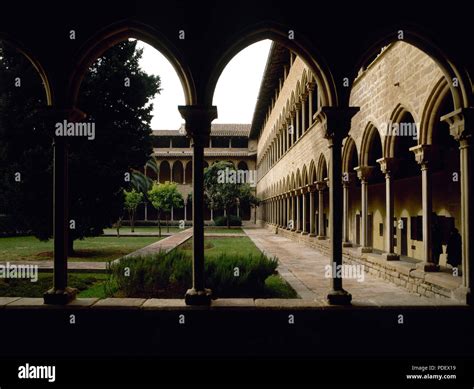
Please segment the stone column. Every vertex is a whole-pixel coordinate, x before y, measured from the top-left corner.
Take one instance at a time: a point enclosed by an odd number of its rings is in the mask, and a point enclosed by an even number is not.
[[[296,195],[296,230],[294,230],[298,233],[301,232],[301,228],[300,230],[301,224],[300,203],[300,196],[299,191],[296,191],[295,197]]]
[[[301,105],[300,103],[296,103],[295,106],[295,113],[296,123],[295,121],[296,127],[296,140],[297,140],[301,137],[300,114]]]
[[[474,303],[473,291],[474,287],[474,245],[470,243],[473,236],[474,216],[474,208],[472,204],[472,197],[474,192],[472,186],[473,164],[472,157],[472,131],[474,127],[474,108],[468,108],[466,109],[459,109],[449,114],[442,117],[442,120],[449,124],[450,128],[450,134],[459,142],[460,156],[460,176],[461,198],[461,229],[460,233],[462,238],[462,288],[461,293],[465,293],[466,297],[466,303],[472,306]]]
[[[313,109],[312,105],[313,95],[315,87],[315,83],[313,82],[309,82],[307,83],[308,95],[309,102],[308,107],[308,127],[310,127],[312,125],[313,121]]]
[[[371,253],[373,248],[368,246],[368,233],[369,235],[368,226],[368,181],[374,170],[374,166],[360,166],[355,168],[357,172],[358,177],[361,182],[361,228],[362,232],[361,237],[361,242],[360,253]]]
[[[279,204],[278,197],[275,197],[274,203],[275,205],[275,225],[278,226],[279,224]]]
[[[295,124],[294,116],[292,114],[290,119],[292,131],[291,134],[291,144],[292,146],[295,142],[295,135],[296,131]]]
[[[69,233],[69,209],[68,182],[69,178],[68,173],[68,157],[69,139],[66,137],[56,136],[54,131],[56,123],[62,122],[66,120],[69,122],[78,122],[84,120],[86,114],[76,109],[66,109],[62,110],[57,110],[45,111],[42,119],[45,121],[45,125],[49,128],[53,137],[53,225],[54,247],[54,262],[53,287],[43,294],[44,303],[49,304],[64,305],[75,299],[77,290],[67,286],[68,278],[68,266],[67,259],[68,255]]]
[[[185,201],[184,208],[184,221],[188,220],[187,219],[187,205]]]
[[[393,222],[394,214],[394,206],[393,185],[392,181],[396,166],[396,160],[393,158],[383,158],[376,160],[380,165],[382,173],[385,175],[385,181],[386,187],[385,192],[386,196],[386,200],[385,241],[385,249],[386,253],[383,254],[386,260],[399,260],[399,255],[394,252],[394,238],[393,240],[394,230]]]
[[[295,231],[296,230],[295,211],[295,195],[294,191],[291,191],[290,193],[291,205],[291,218],[292,226],[290,229],[291,231]]]
[[[421,167],[422,181],[422,204],[423,214],[422,218],[423,226],[423,254],[424,262],[423,267],[426,272],[439,271],[439,265],[433,262],[432,251],[432,192],[431,173],[429,166],[433,158],[433,150],[431,145],[419,145],[409,149],[415,154],[416,160]]]
[[[290,137],[291,135],[289,129],[289,125],[290,125],[287,120],[285,123],[286,129],[286,149],[288,150],[290,147]]]
[[[322,181],[318,181],[316,184],[316,188],[318,192],[318,234],[317,239],[322,240],[326,239],[326,237],[324,233],[325,228],[324,223],[324,191],[326,188],[326,182]]]
[[[193,194],[192,199],[193,203],[192,207],[193,217],[193,283],[192,288],[187,291],[185,297],[185,301],[187,305],[209,305],[211,301],[211,290],[205,288],[204,259],[204,151],[205,145],[209,144],[211,126],[211,122],[217,117],[217,108],[214,106],[180,106],[179,110],[182,116],[185,120],[185,128],[188,136],[192,137],[193,143]]]
[[[280,227],[284,227],[285,223],[284,216],[285,215],[284,208],[284,199],[282,195],[280,195],[279,204],[280,202]]]
[[[272,206],[273,212],[272,210],[273,218],[273,224],[276,225],[277,225],[277,205],[276,200],[274,197],[272,200]]]
[[[354,172],[345,172],[343,178],[342,182],[343,188],[343,247],[351,247],[352,245],[349,239],[349,227],[350,223],[349,202],[349,193],[351,184],[353,180]]]
[[[301,234],[303,235],[307,235],[308,233],[306,226],[307,216],[307,208],[306,201],[307,203],[306,194],[306,188],[303,188],[301,191],[302,203],[302,211],[303,215],[302,220],[302,230]]]
[[[287,217],[286,224],[286,229],[289,230],[290,228],[289,223],[291,219],[291,206],[290,202],[291,200],[291,196],[288,192],[286,195],[287,208],[286,206]]]
[[[310,211],[310,227],[309,236],[313,237],[316,236],[315,233],[315,213],[314,204],[315,198],[314,193],[314,189],[315,188],[311,187],[309,192],[310,202],[309,213]]]
[[[337,271],[342,265],[342,200],[342,185],[339,183],[342,175],[342,139],[348,134],[351,123],[351,119],[355,113],[359,111],[358,107],[339,108],[331,107],[321,107],[318,113],[318,120],[321,122],[325,137],[328,141],[328,147],[330,152],[328,177],[330,186],[329,191],[330,212],[329,213],[330,221],[329,225],[330,237],[330,247],[331,259],[330,264],[332,271],[332,289],[327,297],[329,304],[345,305],[350,304],[352,297],[348,292],[343,289],[343,279],[338,275]]]
[[[271,201],[272,213],[272,224],[276,225],[276,213],[275,208],[276,208],[275,204],[275,200],[273,197]]]
[[[301,98],[301,103],[302,121],[301,123],[302,133],[304,133],[306,129],[306,98],[309,96],[305,93],[304,93]]]

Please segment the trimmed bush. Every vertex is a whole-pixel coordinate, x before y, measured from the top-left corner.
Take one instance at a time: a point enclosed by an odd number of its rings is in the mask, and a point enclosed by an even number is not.
[[[225,216],[219,216],[214,218],[214,222],[215,226],[227,226],[227,217]],[[230,219],[230,226],[242,226],[242,222],[241,218],[235,215],[229,215]]]
[[[164,298],[177,297],[181,298],[192,283],[192,263],[190,255],[182,250],[177,249],[167,253],[161,252],[156,254],[138,257],[127,257],[111,266],[111,277],[107,288],[108,294],[121,297]],[[206,287],[213,289],[213,297],[263,297],[266,293],[265,280],[274,274],[278,265],[277,260],[273,258],[269,258],[262,254],[258,256],[230,256],[226,254],[205,261],[206,281]]]

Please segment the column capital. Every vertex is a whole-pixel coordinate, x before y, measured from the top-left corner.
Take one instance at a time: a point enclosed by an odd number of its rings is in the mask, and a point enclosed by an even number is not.
[[[342,142],[342,139],[347,136],[350,129],[352,117],[361,109],[358,107],[330,107],[326,106],[320,108],[316,115],[316,120],[322,123],[324,136],[327,140]]]
[[[354,168],[354,169],[357,173],[357,177],[362,181],[363,181],[367,182],[371,177],[375,169],[375,167],[373,166],[359,166]]]
[[[313,91],[315,89],[316,85],[316,83],[314,82],[307,82],[306,85],[307,90],[309,91]]]
[[[408,149],[411,151],[415,154],[415,158],[418,164],[423,165],[421,166],[426,166],[431,162],[433,161],[436,156],[435,150],[433,146],[431,145],[424,144],[422,145],[415,146]]]
[[[295,102],[294,105],[295,111],[299,111],[301,109],[301,105],[302,105],[300,101],[299,100]]]
[[[461,108],[441,117],[441,121],[446,122],[449,126],[450,130],[450,134],[458,141],[465,140],[472,138],[472,134],[474,129],[474,108]]]
[[[327,185],[326,181],[317,181],[316,184],[316,190],[318,191],[322,191],[326,189]]]
[[[342,182],[344,186],[348,186],[349,185],[354,181],[356,177],[356,173],[354,172],[343,172],[342,177]]]
[[[179,106],[178,109],[185,122],[185,128],[187,135],[191,137],[195,143],[200,141],[205,143],[209,141],[212,121],[217,118],[217,106],[188,105],[186,106]]]
[[[387,174],[395,173],[396,170],[398,166],[398,161],[396,158],[388,157],[384,157],[376,160],[378,164],[379,162],[382,173]]]

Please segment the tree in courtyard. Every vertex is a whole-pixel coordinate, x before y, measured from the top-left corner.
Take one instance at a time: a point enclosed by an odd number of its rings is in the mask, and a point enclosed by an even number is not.
[[[168,182],[162,183],[154,183],[152,189],[148,193],[148,197],[151,203],[158,212],[158,218],[159,236],[161,236],[161,225],[160,221],[162,212],[165,213],[166,220],[167,232],[169,232],[168,218],[166,213],[170,212],[172,208],[184,208],[184,200],[175,183],[166,181]]]
[[[124,204],[123,188],[127,185],[126,176],[132,169],[138,169],[144,166],[152,152],[151,133],[150,125],[153,107],[151,100],[160,90],[160,77],[146,74],[138,65],[144,51],[136,48],[137,41],[127,40],[109,49],[91,65],[82,83],[78,106],[87,116],[87,121],[95,124],[95,140],[89,140],[85,137],[69,138],[69,191],[70,197],[69,216],[76,228],[70,230],[69,255],[73,254],[73,241],[88,236],[97,236],[121,216]],[[0,46],[0,145],[5,148],[0,150],[0,176],[6,185],[0,192],[0,197],[8,206],[8,212],[23,231],[29,231],[39,238],[48,240],[52,235],[52,129],[43,127],[35,109],[45,105],[44,91],[37,75],[27,69],[34,69],[21,54],[5,46]],[[23,172],[21,181],[18,185],[12,178],[15,172]],[[21,87],[15,87],[15,81],[19,77],[21,81]]]
[[[236,179],[231,179],[236,176],[236,169],[232,163],[225,161],[221,161],[213,164],[204,170],[204,181],[205,197],[207,200],[209,207],[214,210],[218,209],[222,209],[226,211],[227,227],[230,228],[230,211],[238,202],[241,195],[241,183],[238,183]]]
[[[51,131],[44,126],[41,114],[46,108],[46,96],[44,86],[38,73],[28,59],[14,48],[0,42],[0,215],[6,215],[0,217],[0,233],[31,233],[45,241],[52,235],[52,144]]]
[[[241,206],[247,206],[247,205],[253,208],[257,208],[260,204],[260,200],[259,198],[255,196],[255,190],[247,183],[240,185],[239,204]],[[254,222],[256,223],[256,212],[254,212],[255,218]]]
[[[136,211],[139,205],[143,202],[143,197],[144,199],[143,193],[137,191],[136,189],[132,188],[130,191],[124,190],[124,208],[128,211],[131,229],[131,232],[134,232],[135,220]]]

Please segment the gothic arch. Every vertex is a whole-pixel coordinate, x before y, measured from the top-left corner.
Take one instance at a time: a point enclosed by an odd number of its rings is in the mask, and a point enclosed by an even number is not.
[[[377,140],[377,137],[382,145],[381,138],[379,131],[373,124],[369,122],[366,127],[363,134],[359,158],[359,166],[369,166],[370,154],[372,147]],[[383,148],[382,153],[381,158],[383,155]]]
[[[331,75],[331,72],[326,62],[319,52],[312,44],[310,40],[300,33],[297,40],[288,39],[288,32],[292,27],[271,22],[265,21],[243,29],[237,32],[229,41],[227,45],[228,49],[218,55],[216,59],[214,68],[207,83],[207,87],[204,102],[211,104],[217,82],[224,69],[233,57],[243,49],[252,44],[265,39],[269,39],[287,48],[301,58],[314,74],[315,78],[322,101],[322,105],[331,106],[337,106],[338,102],[337,89]]]
[[[317,181],[323,181],[326,177],[327,179],[327,175],[328,169],[327,171],[328,165],[327,167],[326,159],[323,153],[321,153],[319,159],[318,158],[317,177]]]
[[[109,48],[127,39],[132,38],[140,40],[149,44],[165,56],[173,66],[181,82],[184,91],[185,101],[187,105],[195,104],[197,99],[194,81],[190,70],[186,65],[186,61],[176,47],[167,39],[165,35],[152,27],[145,24],[134,21],[127,20],[122,22],[112,24],[93,35],[80,50],[73,62],[77,64],[73,70],[69,80],[69,103],[72,107],[76,105],[82,81],[92,63],[104,53]]]

